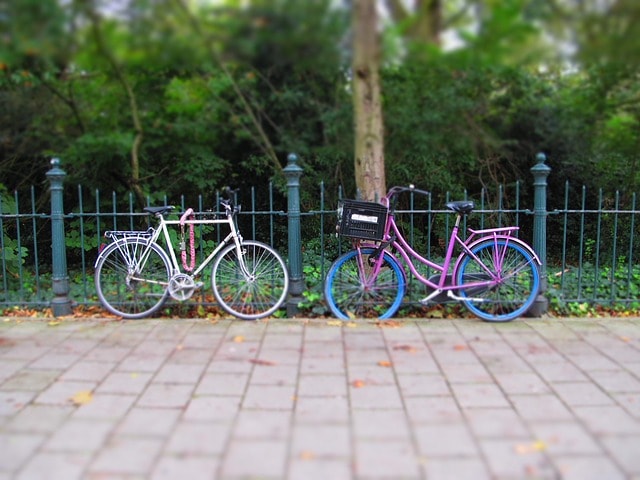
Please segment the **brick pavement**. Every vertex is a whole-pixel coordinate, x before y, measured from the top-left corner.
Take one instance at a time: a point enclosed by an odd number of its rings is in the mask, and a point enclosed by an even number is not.
[[[383,324],[297,319],[248,322],[233,320],[145,320],[137,321],[0,319],[0,479],[333,479],[621,479],[640,478],[640,319],[567,319],[541,318],[494,325],[476,320],[400,320]]]

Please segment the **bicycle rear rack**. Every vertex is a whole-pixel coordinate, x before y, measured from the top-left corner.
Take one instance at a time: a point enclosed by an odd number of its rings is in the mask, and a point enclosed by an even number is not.
[[[105,231],[104,237],[112,239],[112,241],[116,241],[121,239],[130,238],[147,239],[152,237],[155,232],[154,228],[150,227],[145,231],[116,230]]]

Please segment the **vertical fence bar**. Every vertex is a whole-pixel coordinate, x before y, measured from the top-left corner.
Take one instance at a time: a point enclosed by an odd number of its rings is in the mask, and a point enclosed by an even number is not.
[[[302,272],[302,264],[300,212],[300,200],[299,196],[300,180],[303,170],[297,163],[298,159],[297,155],[292,153],[288,155],[288,164],[283,170],[287,180],[288,194],[288,249],[290,277],[289,296],[287,303],[287,316],[292,317],[298,312],[298,304],[303,300],[302,295],[304,283]]]
[[[602,230],[603,202],[604,204],[603,189],[599,188],[597,223],[596,238],[595,249],[595,271],[593,285],[593,294],[592,298],[586,300],[596,300],[598,297],[598,288],[600,272],[600,260],[601,256],[600,253]]]
[[[39,251],[37,239],[36,209],[35,192],[33,185],[30,190],[31,198],[31,217],[33,241],[34,268],[35,274],[35,286],[36,296],[35,300],[39,303],[42,299],[42,289],[40,288],[39,255]]]
[[[565,295],[565,272],[567,272],[567,236],[568,214],[569,185],[569,181],[565,181],[564,208],[563,223],[562,250],[561,259],[560,282],[560,290],[563,296]]]
[[[615,208],[614,217],[613,236],[611,265],[610,284],[610,301],[612,305],[616,295],[616,283],[617,257],[618,226],[620,202],[620,198],[619,191],[616,191],[615,196]]]
[[[633,249],[634,243],[635,221],[636,199],[636,194],[635,191],[632,195],[631,204],[630,235],[628,255],[627,274],[627,299],[631,299],[632,295],[631,290],[633,266],[634,266],[633,259],[634,253]]]
[[[325,279],[325,198],[324,181],[321,181],[320,186],[320,241],[321,263],[321,278]]]
[[[4,298],[5,302],[9,300],[8,293],[7,268],[7,263],[5,246],[4,227],[4,222],[3,218],[4,212],[2,197],[0,195],[0,255],[2,270],[2,282]]]
[[[80,233],[80,242],[81,264],[83,279],[83,297],[86,303],[88,297],[87,274],[87,264],[85,250],[85,245],[86,237],[85,232],[84,217],[83,192],[82,187],[78,184],[78,192]]]
[[[582,185],[581,208],[580,224],[579,247],[579,257],[578,280],[578,286],[576,298],[580,301],[582,294],[582,282],[584,262],[585,242],[586,211],[586,186]]]
[[[16,190],[14,193],[14,201],[16,213],[15,217],[16,231],[16,251],[18,255],[19,260],[17,263],[18,268],[19,290],[19,298],[21,301],[25,301],[24,288],[24,284],[22,256],[23,247],[22,246],[22,239],[20,221],[20,205],[18,193]]]
[[[547,177],[552,169],[545,164],[546,156],[542,153],[538,153],[537,158],[537,164],[530,169],[534,177],[534,216],[533,239],[533,247],[538,255],[541,262],[540,274],[541,278],[540,292],[528,314],[537,318],[548,311],[549,302],[545,295],[548,287],[546,268],[546,249],[547,193]]]
[[[71,314],[71,302],[68,295],[70,291],[66,260],[63,203],[63,180],[66,174],[60,167],[60,160],[54,157],[51,161],[52,168],[46,174],[50,181],[51,203],[52,250],[52,286],[54,297],[51,302],[52,312],[54,316],[62,316]]]

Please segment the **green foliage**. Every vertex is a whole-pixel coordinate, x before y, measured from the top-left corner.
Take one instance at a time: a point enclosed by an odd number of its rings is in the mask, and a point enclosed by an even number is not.
[[[4,270],[8,276],[3,281],[13,284],[18,275],[25,260],[28,254],[28,250],[24,245],[20,245],[16,237],[12,234],[13,230],[11,226],[2,225],[8,220],[0,221],[0,224],[3,227],[0,233],[0,265],[4,268],[0,269],[0,275]],[[5,186],[0,183],[0,214],[5,215],[17,215],[17,208],[14,198],[8,194]]]

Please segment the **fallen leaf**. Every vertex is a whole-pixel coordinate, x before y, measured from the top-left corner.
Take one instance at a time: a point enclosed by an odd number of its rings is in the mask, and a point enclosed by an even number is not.
[[[259,359],[249,359],[249,362],[253,363],[257,365],[261,365],[270,366],[276,365],[276,363],[271,361]]]
[[[60,324],[60,322],[58,321],[52,321],[48,322],[48,325],[51,326],[56,326]]]
[[[345,325],[346,326],[350,328],[354,328],[357,327],[357,323],[355,322],[346,322]]]
[[[384,367],[391,367],[392,365],[393,364],[389,361],[385,361],[383,360],[378,362],[378,365]]]
[[[329,320],[331,321],[327,321],[327,325],[330,326],[342,326],[343,322],[339,320]]]
[[[516,453],[523,455],[542,451],[546,450],[547,447],[546,443],[540,440],[537,440],[533,442],[528,444],[516,444],[515,449]]]
[[[454,350],[457,351],[463,351],[468,349],[467,345],[462,344],[458,344],[454,346]]]
[[[311,460],[315,459],[316,455],[315,456],[314,452],[308,451],[302,451],[300,454],[300,459],[305,460]]]
[[[385,321],[379,321],[375,323],[378,327],[385,328],[399,328],[403,326],[403,322],[400,322],[392,320],[389,320]]]
[[[355,380],[351,382],[352,387],[357,388],[362,388],[364,385],[365,387],[365,382],[362,380]]]
[[[418,350],[414,347],[410,345],[398,345],[393,347],[393,350],[398,350],[412,352],[412,353]]]
[[[243,343],[244,341],[244,337],[242,335],[238,335],[234,337],[233,337],[232,341],[235,343]]]
[[[93,395],[91,391],[80,391],[70,398],[71,402],[75,405],[83,405],[88,403],[92,401],[93,397]]]

